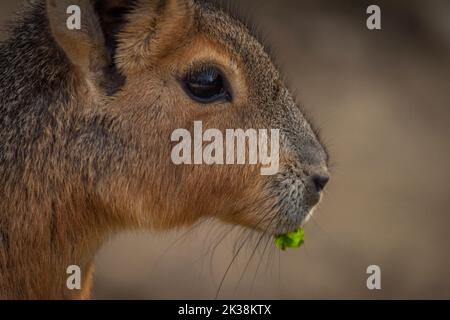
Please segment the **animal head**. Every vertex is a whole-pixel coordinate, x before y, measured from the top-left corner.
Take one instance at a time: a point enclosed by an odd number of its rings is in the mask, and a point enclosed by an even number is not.
[[[209,2],[197,0],[142,0],[130,1],[48,0],[46,5],[51,34],[71,65],[71,95],[70,140],[77,147],[65,149],[72,161],[77,161],[85,192],[115,221],[163,229],[190,224],[201,218],[214,217],[226,222],[275,234],[295,229],[302,223],[320,200],[322,191],[328,180],[327,153],[286,86],[264,47],[240,21]],[[215,128],[224,132],[228,129],[278,129],[280,134],[279,169],[275,175],[260,175],[261,165],[208,165],[204,164],[176,165],[170,158],[175,143],[170,138],[175,129],[183,128],[193,133],[194,121],[201,121],[204,129]],[[67,26],[67,7],[77,4],[81,10],[81,29],[70,30]]]

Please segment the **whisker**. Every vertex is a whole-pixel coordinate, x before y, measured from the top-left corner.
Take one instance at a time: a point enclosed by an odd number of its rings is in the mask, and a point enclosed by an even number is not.
[[[224,274],[220,282],[218,289],[216,293],[215,299],[217,299],[226,277],[232,265],[236,259],[239,254],[245,243],[244,241],[241,245],[233,256],[233,257]]]
[[[194,230],[198,229],[198,227],[205,223],[209,219],[203,219],[205,220],[200,220],[195,223],[184,232],[171,243],[159,256],[153,266],[152,269],[157,269],[162,261],[168,253],[168,252],[174,248],[177,243],[183,239],[187,238]]]
[[[257,275],[261,264],[263,260],[264,254],[271,240],[271,237],[268,237],[268,240],[267,240],[260,258],[252,281],[251,288],[250,290],[252,291],[254,286]]]
[[[232,226],[230,225],[221,236],[217,242],[212,246],[210,247],[208,251],[209,252],[204,255],[210,255],[209,262],[209,272],[212,279],[214,279],[213,270],[213,265],[214,257],[218,248],[224,241],[227,237],[229,235],[234,231],[237,226]]]
[[[257,250],[261,242],[266,235],[266,233],[268,229],[270,226],[270,224],[269,224],[259,238],[255,247],[253,250],[251,255],[240,277],[236,286],[234,293],[236,293],[237,289],[238,289],[241,282]]]
[[[238,247],[237,251],[234,254],[231,261],[226,270],[221,280],[217,291],[215,297],[215,299],[217,299],[219,295],[222,288],[224,282],[233,264],[236,260],[238,256],[245,244],[248,239],[252,233],[250,232],[244,240],[242,244]],[[266,211],[267,213],[263,216],[261,220],[257,222],[257,223],[252,229],[252,230],[256,230],[259,225],[264,221],[271,211]],[[272,219],[276,217],[275,215]]]

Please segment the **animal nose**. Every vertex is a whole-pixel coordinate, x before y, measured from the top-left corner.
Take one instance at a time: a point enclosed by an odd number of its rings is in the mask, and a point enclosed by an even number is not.
[[[320,192],[324,189],[329,180],[330,179],[328,175],[322,174],[316,174],[312,176],[312,180],[315,186],[317,191]]]

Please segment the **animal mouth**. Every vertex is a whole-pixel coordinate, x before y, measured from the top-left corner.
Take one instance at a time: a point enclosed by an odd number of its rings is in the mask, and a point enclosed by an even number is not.
[[[295,218],[295,220],[291,222],[286,222],[279,224],[276,228],[273,233],[274,236],[278,236],[281,235],[298,230],[299,228],[303,228],[311,217],[312,213],[308,213],[304,218],[299,219]]]
[[[275,220],[274,227],[271,233],[275,236],[294,231],[304,226],[308,221],[313,213],[315,208],[319,201],[319,199],[312,199],[306,192],[304,184],[298,178],[293,184],[282,182],[275,191],[277,195],[277,209],[275,212],[276,217]]]

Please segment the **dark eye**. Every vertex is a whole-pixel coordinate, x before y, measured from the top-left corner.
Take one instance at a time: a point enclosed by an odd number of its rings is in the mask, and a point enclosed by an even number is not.
[[[210,103],[225,100],[230,102],[231,97],[227,89],[225,80],[221,73],[216,68],[208,68],[190,72],[183,81],[185,89],[188,95],[194,100],[201,103]]]

